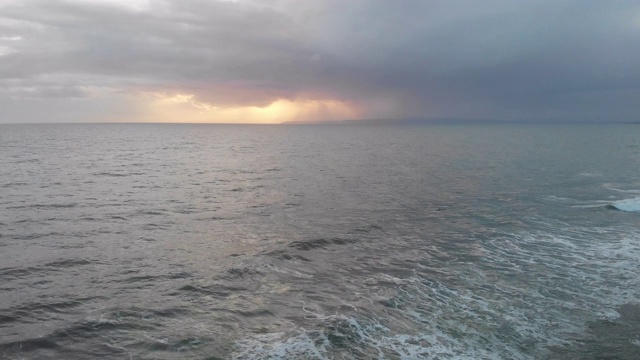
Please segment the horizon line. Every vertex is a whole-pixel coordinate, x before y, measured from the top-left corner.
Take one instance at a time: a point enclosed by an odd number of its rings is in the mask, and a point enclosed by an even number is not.
[[[460,122],[482,124],[490,123],[494,124],[498,123],[503,124],[533,123],[548,124],[640,124],[640,120],[632,121],[585,120],[551,119],[523,120],[486,119],[464,118],[405,118],[395,119],[373,118],[365,119],[318,120],[312,121],[287,121],[276,123],[242,122],[173,122],[117,121],[113,122],[109,121],[64,122],[0,122],[0,125],[54,125],[52,124],[65,125],[93,124],[98,125],[111,124],[162,125],[160,124],[174,125],[265,125],[269,126],[280,125],[355,125],[359,123],[373,125],[392,125],[396,123],[405,125],[436,124],[440,125],[448,123],[462,123]]]

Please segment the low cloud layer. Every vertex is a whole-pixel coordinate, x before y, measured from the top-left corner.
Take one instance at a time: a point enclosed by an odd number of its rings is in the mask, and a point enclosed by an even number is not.
[[[90,0],[62,1],[40,0],[0,1],[0,122],[93,121],[168,121],[269,122],[353,118],[445,117],[517,120],[590,120],[619,121],[640,120],[640,69],[636,64],[640,56],[640,6],[637,1],[551,0],[520,2],[501,0],[476,1],[472,0],[307,0],[235,1],[175,0],[143,1]]]

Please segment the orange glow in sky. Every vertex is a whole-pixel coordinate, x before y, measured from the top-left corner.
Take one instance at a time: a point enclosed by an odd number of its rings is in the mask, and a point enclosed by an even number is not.
[[[127,121],[158,122],[213,123],[237,123],[276,124],[291,121],[304,121],[327,120],[352,119],[361,117],[361,112],[354,104],[332,99],[297,99],[293,100],[285,99],[279,99],[264,107],[252,106],[217,106],[197,101],[193,94],[182,94],[144,93],[136,96],[135,101],[138,105],[139,113],[136,119],[126,119]]]

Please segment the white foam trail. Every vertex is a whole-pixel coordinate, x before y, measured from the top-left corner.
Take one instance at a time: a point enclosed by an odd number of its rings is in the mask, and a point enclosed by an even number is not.
[[[358,314],[339,314],[323,313],[321,308],[300,302],[306,320],[304,327],[292,323],[288,330],[241,339],[236,342],[237,352],[231,357],[238,360],[281,359],[391,358],[404,359],[503,359],[526,360],[548,357],[552,347],[569,348],[574,345],[572,335],[584,332],[585,322],[596,319],[616,320],[621,316],[615,309],[620,305],[636,301],[640,295],[640,279],[636,276],[640,269],[640,237],[634,228],[582,227],[557,222],[546,225],[554,232],[497,233],[479,244],[482,248],[481,256],[474,262],[451,262],[442,270],[457,275],[454,282],[443,281],[424,274],[398,279],[389,275],[381,275],[387,280],[397,279],[394,293],[384,303],[384,309],[372,301],[372,310],[356,309]],[[637,337],[631,344],[640,346],[640,341]]]
[[[564,202],[574,202],[575,200],[573,199],[551,195],[549,196],[547,196],[543,199],[551,201]]]
[[[580,175],[578,176],[591,177],[601,177],[602,175],[601,173],[593,172],[583,172],[577,175]]]
[[[333,316],[333,325],[343,325],[342,333],[334,329],[309,330],[302,328],[293,328],[291,332],[282,332],[269,334],[257,335],[250,338],[241,340],[236,343],[239,349],[232,358],[238,360],[287,359],[308,359],[327,360],[337,358],[369,358],[388,359],[390,354],[395,358],[402,360],[429,359],[435,358],[469,360],[475,359],[499,360],[504,358],[494,351],[480,347],[472,348],[461,346],[460,339],[455,339],[446,333],[440,332],[428,334],[390,334],[390,330],[378,322],[373,322],[348,316]],[[348,345],[344,348],[331,343],[345,341]],[[510,353],[508,358],[521,359],[517,354]],[[353,343],[348,342],[355,339]]]
[[[603,206],[602,204],[593,204],[589,205],[576,205],[570,206],[573,208],[582,209],[599,208]],[[607,201],[606,203],[608,203]]]
[[[616,185],[610,183],[606,183],[602,186],[609,190],[614,191],[626,193],[640,193],[640,190],[634,189],[620,189],[614,186]]]
[[[635,197],[637,198],[628,199],[617,201],[612,204],[616,209],[623,211],[633,212],[637,212],[640,211],[640,197]]]

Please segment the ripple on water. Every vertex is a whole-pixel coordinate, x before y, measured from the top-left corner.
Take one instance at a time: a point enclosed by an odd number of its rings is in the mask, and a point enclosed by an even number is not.
[[[357,307],[341,314],[327,314],[302,306],[311,315],[303,326],[298,322],[292,323],[289,331],[254,336],[238,340],[235,359],[302,358],[324,359],[357,357],[420,358],[456,358],[467,359],[488,358],[533,359],[571,353],[576,349],[576,334],[582,333],[585,319],[590,319],[590,332],[600,340],[586,354],[615,353],[622,359],[632,359],[631,354],[637,354],[632,333],[637,325],[629,313],[637,312],[637,305],[618,307],[637,300],[639,295],[640,247],[635,229],[577,228],[565,235],[561,231],[517,234],[495,233],[483,237],[482,250],[474,262],[447,261],[441,265],[432,260],[429,264],[435,271],[421,271],[397,280],[393,285],[378,288],[395,289],[395,294],[381,293],[368,293],[372,308]],[[624,318],[632,319],[625,325],[610,315],[615,307]],[[609,337],[604,335],[613,328],[617,330]],[[382,286],[374,281],[371,285]]]
[[[83,259],[63,259],[56,261],[47,263],[42,265],[29,267],[21,267],[0,269],[0,279],[4,278],[9,279],[14,279],[28,277],[39,274],[60,271],[70,268],[81,266],[100,264],[100,261]]]

